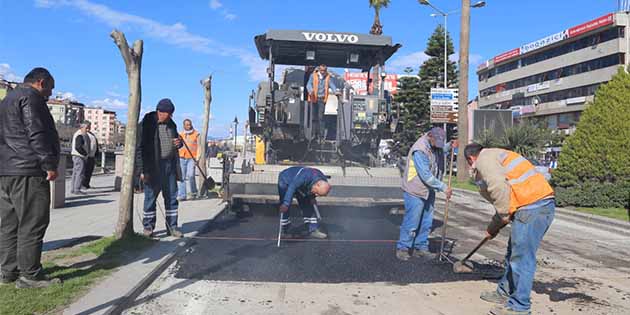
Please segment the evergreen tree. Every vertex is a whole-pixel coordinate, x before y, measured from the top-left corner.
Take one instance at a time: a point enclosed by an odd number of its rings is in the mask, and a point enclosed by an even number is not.
[[[621,67],[617,74],[607,83],[599,87],[594,100],[584,111],[577,126],[576,132],[565,140],[558,162],[558,168],[553,173],[552,178],[559,204],[592,207],[624,207],[630,203],[630,138],[630,75]]]
[[[400,127],[394,137],[397,145],[394,151],[401,156],[406,156],[411,145],[425,132],[430,128],[430,89],[433,87],[443,87],[444,78],[443,74],[444,70],[444,29],[442,25],[438,25],[430,38],[429,38],[425,52],[430,58],[420,66],[419,77],[404,77],[400,79],[400,86],[395,100],[401,105],[401,115],[399,123]],[[447,65],[448,79],[448,87],[453,88],[457,88],[457,72],[455,63],[449,60]],[[449,35],[447,44],[449,57],[454,53],[454,48],[451,37]]]

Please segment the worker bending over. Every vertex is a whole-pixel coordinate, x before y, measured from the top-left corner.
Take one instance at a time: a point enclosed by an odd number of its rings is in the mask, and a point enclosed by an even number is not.
[[[480,189],[480,194],[495,206],[496,212],[487,228],[486,237],[494,238],[504,226],[511,222],[512,226],[505,259],[505,272],[495,291],[481,293],[480,299],[499,304],[489,312],[494,315],[515,314],[530,314],[531,302],[530,298],[536,267],[536,252],[554,217],[555,207],[554,191],[545,179],[527,159],[512,151],[494,148],[483,148],[480,144],[473,143],[466,146],[464,153],[468,163],[472,167],[475,180]]]
[[[295,196],[302,211],[305,225],[307,225],[310,237],[321,239],[327,238],[326,234],[320,231],[318,219],[314,207],[316,204],[316,197],[321,196],[325,196],[329,193],[331,186],[327,181],[327,177],[318,169],[308,167],[296,166],[285,169],[280,173],[278,179],[278,189],[280,201],[281,223],[283,232],[288,234],[291,223],[289,217],[289,210],[293,197]]]

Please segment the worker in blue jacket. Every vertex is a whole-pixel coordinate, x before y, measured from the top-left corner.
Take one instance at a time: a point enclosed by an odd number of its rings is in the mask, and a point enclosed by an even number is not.
[[[319,170],[314,168],[299,166],[294,166],[281,171],[278,178],[278,189],[280,201],[281,222],[282,228],[284,233],[288,232],[291,223],[289,217],[289,210],[293,197],[295,196],[302,211],[305,225],[307,225],[310,237],[321,239],[327,238],[327,235],[320,230],[317,216],[314,210],[314,206],[316,203],[316,197],[328,195],[331,188],[326,176]]]

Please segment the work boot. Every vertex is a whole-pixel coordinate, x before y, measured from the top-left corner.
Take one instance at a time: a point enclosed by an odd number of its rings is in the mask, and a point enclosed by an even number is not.
[[[46,276],[40,275],[33,277],[29,277],[21,276],[17,279],[16,284],[16,288],[20,289],[31,288],[46,288],[52,285],[59,284],[63,282],[58,278],[53,278],[51,279]]]
[[[492,303],[504,305],[508,301],[508,297],[504,295],[499,293],[495,290],[491,291],[487,291],[480,294],[480,299],[487,302]]]
[[[12,283],[16,281],[18,277],[16,274],[8,275],[1,273],[0,274],[0,284],[7,284]]]
[[[153,230],[151,229],[145,228],[143,231],[143,235],[148,238],[151,238],[153,235]]]
[[[323,232],[318,228],[309,233],[309,235],[311,238],[322,239],[326,239],[328,235]]]
[[[167,232],[168,235],[177,238],[181,238],[183,237],[183,233],[178,229],[180,228],[175,227],[171,227]]]
[[[497,305],[490,310],[488,314],[495,315],[531,315],[531,311],[530,310],[524,311],[515,311],[504,305]]]
[[[411,257],[408,249],[397,249],[396,252],[396,258],[401,261],[408,261]]]
[[[428,250],[424,250],[416,249],[413,252],[413,257],[420,258],[430,258],[432,255]]]

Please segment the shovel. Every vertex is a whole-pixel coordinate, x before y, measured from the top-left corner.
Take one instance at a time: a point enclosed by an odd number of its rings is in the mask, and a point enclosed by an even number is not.
[[[483,246],[490,238],[491,237],[487,236],[463,259],[463,260],[455,262],[453,265],[453,272],[456,273],[470,273],[473,271],[472,267],[466,265],[466,261],[473,255],[475,254],[477,250]]]
[[[180,140],[184,145],[186,149],[191,156],[197,168],[202,176],[204,180],[204,181],[201,188],[200,187],[200,191],[206,191],[213,190],[216,184],[213,178],[211,177],[208,178],[205,174],[205,173],[200,167],[198,162],[194,157],[191,151],[186,143],[182,137],[180,135]]]

